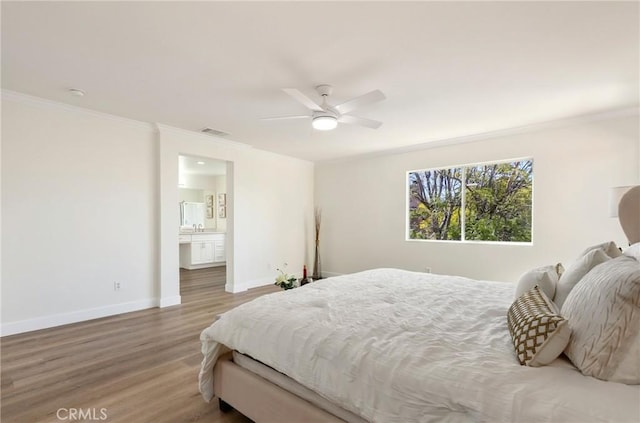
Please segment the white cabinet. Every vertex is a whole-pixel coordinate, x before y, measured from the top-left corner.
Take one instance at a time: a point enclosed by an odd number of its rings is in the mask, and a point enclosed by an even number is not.
[[[214,262],[214,240],[209,240],[193,241],[193,239],[198,237],[192,237],[191,248],[191,264],[199,264],[210,263]]]
[[[190,235],[180,235],[180,267],[187,269],[194,269],[224,265],[226,261],[225,244],[225,233],[204,233],[194,233]]]
[[[213,245],[214,249],[214,262],[226,262],[225,242],[224,235],[223,233],[222,235],[222,239],[215,240]]]

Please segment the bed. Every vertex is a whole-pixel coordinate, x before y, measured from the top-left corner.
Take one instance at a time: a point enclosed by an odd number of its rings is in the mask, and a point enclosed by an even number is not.
[[[222,408],[232,406],[255,421],[280,421],[427,422],[440,421],[463,422],[640,422],[640,386],[606,381],[583,375],[564,355],[541,367],[522,366],[518,361],[506,317],[514,300],[514,284],[391,269],[374,269],[325,279],[299,288],[263,296],[223,314],[201,334],[203,358],[199,381],[201,394],[208,401],[217,396]]]

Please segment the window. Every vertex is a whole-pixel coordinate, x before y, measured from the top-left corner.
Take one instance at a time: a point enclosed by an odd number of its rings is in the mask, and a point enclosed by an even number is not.
[[[408,239],[415,240],[491,241],[510,242],[531,242],[532,214],[533,159],[522,159],[512,161],[470,165],[449,168],[422,170],[408,172]]]

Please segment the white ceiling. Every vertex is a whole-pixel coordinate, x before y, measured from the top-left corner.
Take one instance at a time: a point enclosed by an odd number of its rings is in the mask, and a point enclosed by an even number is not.
[[[193,2],[2,2],[2,88],[135,119],[197,131],[206,126],[232,134],[226,138],[275,152],[316,161],[381,151],[604,111],[638,106],[639,100],[639,3],[631,2]],[[304,114],[308,111],[280,89],[296,87],[315,100],[314,86],[326,82],[334,86],[334,104],[379,88],[388,99],[360,109],[353,114],[385,122],[379,130],[343,125],[330,132],[312,131],[309,120],[261,121],[262,117]],[[73,86],[87,91],[84,98],[73,97],[66,91]]]

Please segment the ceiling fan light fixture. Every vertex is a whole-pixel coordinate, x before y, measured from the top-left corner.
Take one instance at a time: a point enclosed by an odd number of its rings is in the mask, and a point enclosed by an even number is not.
[[[334,130],[337,126],[338,122],[336,117],[323,115],[324,116],[318,116],[313,118],[312,125],[314,129],[319,130]]]

